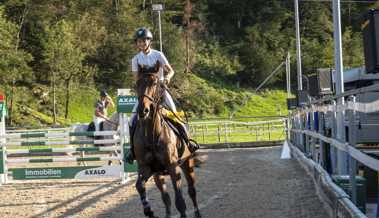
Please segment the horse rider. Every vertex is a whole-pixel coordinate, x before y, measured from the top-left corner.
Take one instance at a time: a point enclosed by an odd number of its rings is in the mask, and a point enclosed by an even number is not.
[[[102,131],[100,124],[105,121],[109,122],[113,124],[113,122],[108,118],[107,113],[107,109],[109,105],[112,107],[114,107],[114,103],[112,99],[105,90],[101,90],[103,91],[100,91],[100,99],[96,102],[95,107],[95,111],[94,115],[93,120],[95,127],[95,131]]]
[[[144,27],[137,29],[134,38],[134,40],[139,51],[139,53],[134,56],[132,60],[132,71],[134,80],[137,81],[138,77],[138,72],[139,68],[149,68],[154,67],[157,62],[161,65],[158,74],[159,80],[165,84],[169,84],[174,74],[174,71],[164,54],[161,52],[151,48],[153,36],[150,30]],[[194,152],[198,147],[197,143],[195,143],[189,138],[189,134],[187,128],[185,124],[181,122],[173,121],[176,125],[175,126],[179,130],[181,135],[189,148],[190,152]],[[136,127],[136,114],[138,102],[134,105],[133,114],[131,117],[130,130],[131,153],[130,151],[127,160],[131,164],[135,158],[133,150],[134,150],[132,138]],[[177,112],[176,107],[173,100],[171,96],[166,89],[163,96],[164,102],[168,108],[171,112],[175,113]]]

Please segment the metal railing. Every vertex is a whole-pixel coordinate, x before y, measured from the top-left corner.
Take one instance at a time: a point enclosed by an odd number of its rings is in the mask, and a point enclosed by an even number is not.
[[[379,92],[379,83],[375,85],[348,91],[339,95],[327,97],[313,101],[308,105],[295,111],[291,114],[289,119],[290,123],[290,139],[291,143],[298,147],[306,156],[322,166],[324,169],[326,166],[326,147],[330,146],[329,155],[331,158],[331,174],[337,173],[336,168],[341,160],[336,151],[338,150],[346,153],[348,157],[348,164],[346,164],[348,168],[351,191],[351,200],[355,205],[357,202],[357,185],[356,181],[357,169],[357,161],[366,166],[376,171],[379,171],[379,160],[369,155],[364,151],[357,149],[357,135],[359,123],[357,121],[357,112],[366,113],[379,112],[379,101],[364,103],[356,102],[356,95],[369,92]],[[346,141],[336,139],[337,125],[336,112],[344,113],[344,127],[346,130]],[[336,105],[336,98],[346,98],[346,103],[342,105]],[[327,129],[326,122],[332,123]],[[331,116],[327,116],[327,113],[331,113]],[[371,128],[377,128],[374,124]]]

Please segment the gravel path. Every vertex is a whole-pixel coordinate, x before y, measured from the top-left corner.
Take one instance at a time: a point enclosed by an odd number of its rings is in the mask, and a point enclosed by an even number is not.
[[[280,160],[280,147],[272,148],[233,150],[210,150],[201,152],[208,155],[208,159],[201,169],[197,169],[198,182],[197,187],[200,206],[204,218],[324,218],[329,218],[321,202],[317,197],[313,183],[300,166],[295,160]],[[34,217],[38,218],[42,217],[101,218],[116,218],[120,217],[137,218],[144,218],[134,184],[121,185],[115,181],[89,182],[51,181],[16,183],[0,186],[0,218]],[[150,181],[148,195],[154,210],[158,216],[164,217],[164,209],[158,191]],[[187,197],[186,188],[183,188],[190,213],[192,208],[191,202]]]

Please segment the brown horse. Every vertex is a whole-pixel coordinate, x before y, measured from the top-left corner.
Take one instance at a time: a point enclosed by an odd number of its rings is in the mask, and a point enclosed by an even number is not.
[[[144,211],[145,216],[155,218],[154,214],[147,199],[145,185],[151,176],[153,176],[156,186],[160,190],[162,199],[165,205],[166,213],[167,218],[171,217],[171,201],[165,185],[165,176],[170,175],[175,193],[175,205],[180,214],[181,218],[186,218],[186,206],[181,189],[181,169],[188,183],[188,192],[194,206],[195,214],[195,218],[201,218],[197,202],[195,184],[194,161],[189,150],[186,145],[183,155],[179,158],[178,146],[181,142],[174,132],[168,125],[163,117],[163,110],[161,103],[164,90],[164,86],[160,83],[158,76],[159,64],[148,70],[140,68],[136,89],[139,100],[137,124],[134,136],[133,136],[135,156],[138,164],[138,176],[136,184],[136,188],[140,196]]]

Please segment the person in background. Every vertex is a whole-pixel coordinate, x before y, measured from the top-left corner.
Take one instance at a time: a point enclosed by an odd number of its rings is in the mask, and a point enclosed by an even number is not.
[[[100,93],[100,99],[96,102],[95,107],[95,111],[93,119],[93,122],[95,127],[95,131],[102,131],[101,124],[104,121],[112,123],[112,121],[108,118],[107,113],[107,109],[109,106],[114,107],[114,103],[112,99],[105,90],[102,90]]]

